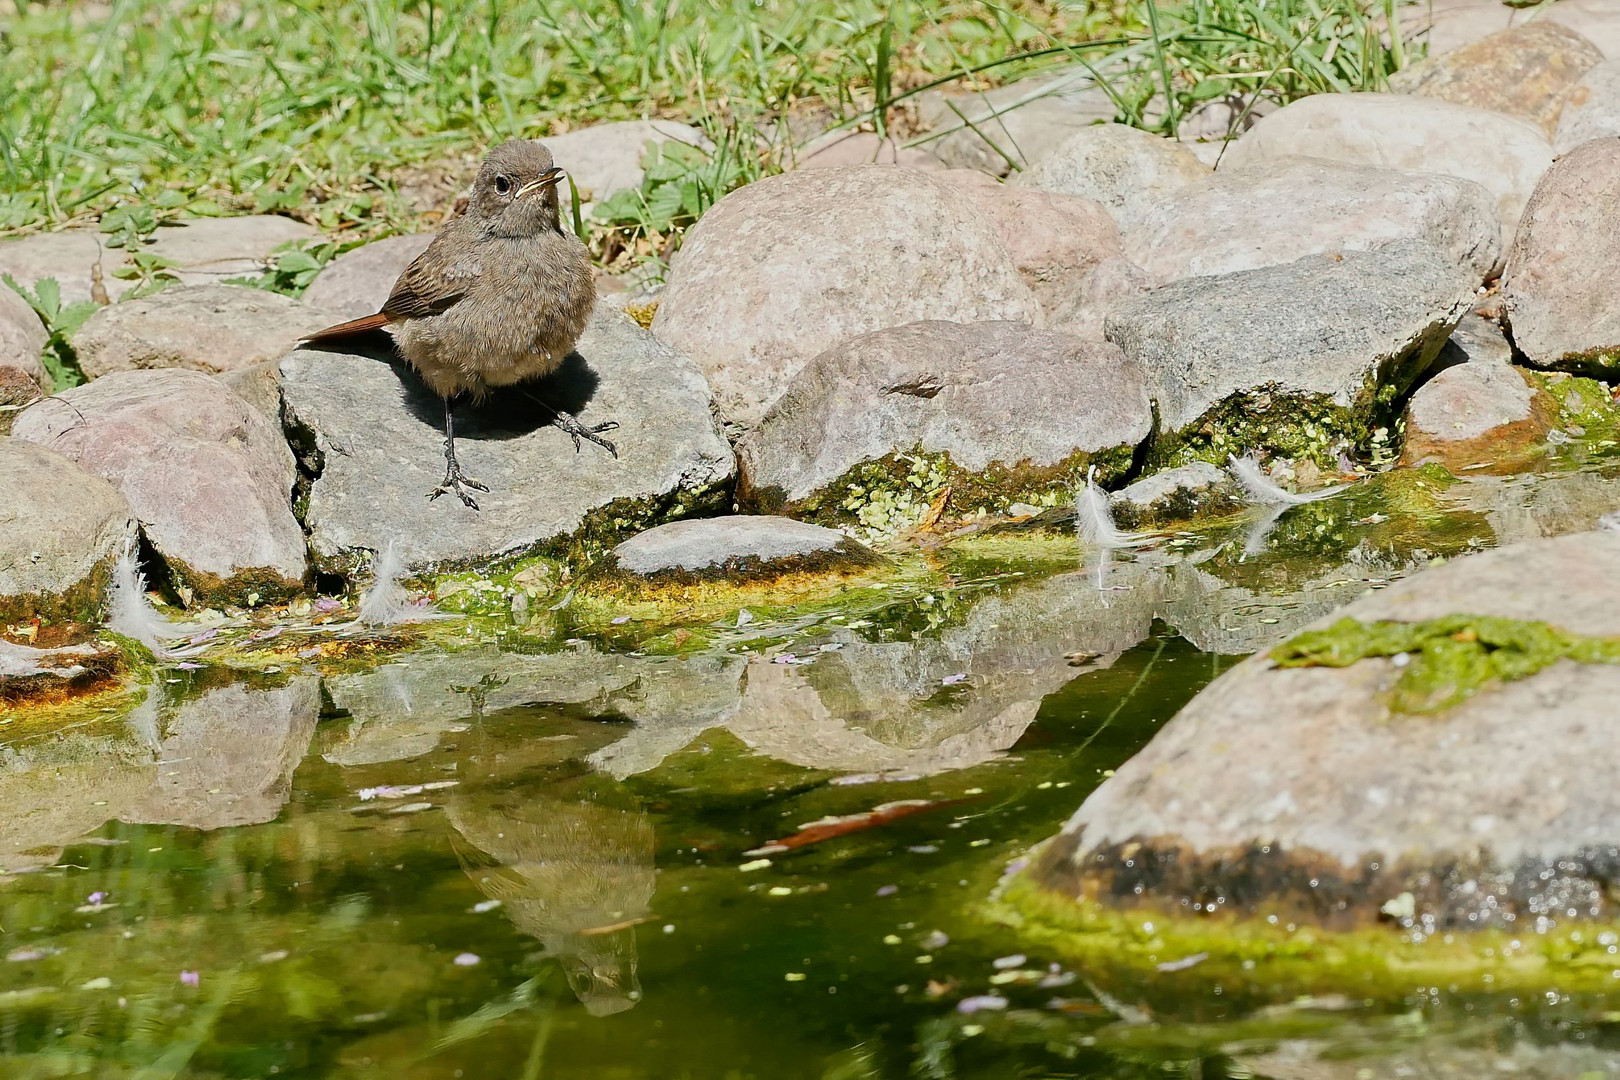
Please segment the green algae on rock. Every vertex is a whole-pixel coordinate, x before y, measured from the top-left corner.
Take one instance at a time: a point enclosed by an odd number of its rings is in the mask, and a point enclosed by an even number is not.
[[[1366,623],[1347,617],[1324,629],[1306,631],[1271,649],[1270,656],[1280,667],[1344,667],[1369,657],[1400,658],[1401,673],[1390,692],[1390,708],[1396,713],[1438,713],[1462,702],[1494,682],[1525,679],[1563,658],[1582,663],[1620,664],[1620,638],[1593,638],[1569,633],[1545,622],[1461,614],[1413,623],[1382,621]]]
[[[1008,322],[957,323],[925,320],[864,335],[830,348],[806,364],[756,428],[739,443],[739,502],[749,511],[786,513],[853,530],[863,539],[888,540],[921,521],[939,492],[950,486],[952,513],[1002,512],[1017,501],[1043,507],[1070,500],[1072,483],[1095,464],[1107,483],[1123,477],[1152,425],[1140,370],[1113,346]]]

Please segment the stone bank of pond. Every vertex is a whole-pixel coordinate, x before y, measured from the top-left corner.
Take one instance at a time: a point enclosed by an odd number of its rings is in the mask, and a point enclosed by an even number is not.
[[[1093,961],[997,919],[996,886],[1215,677],[1362,592],[1495,541],[1589,526],[1620,499],[1606,465],[1537,478],[1457,480],[1425,472],[1367,483],[1336,499],[1290,510],[1266,532],[1241,514],[1077,571],[1072,533],[1003,533],[935,555],[925,571],[903,556],[886,589],[857,582],[842,597],[704,618],[688,635],[611,615],[612,593],[568,624],[542,604],[526,625],[473,613],[336,655],[255,632],[208,661],[160,664],[143,692],[93,698],[64,726],[19,713],[0,729],[0,1048],[6,1077],[1157,1077],[1616,1076],[1615,996],[1558,965],[1505,991],[1352,974],[1336,989],[1331,964],[1301,992],[1297,964],[1269,990],[1264,961],[1228,981],[1230,958],[1191,949],[1125,968],[1106,952]],[[825,819],[828,838],[796,847],[798,826]]]

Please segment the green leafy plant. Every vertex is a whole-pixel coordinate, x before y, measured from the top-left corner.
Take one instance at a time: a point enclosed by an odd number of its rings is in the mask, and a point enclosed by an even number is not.
[[[69,339],[100,306],[88,300],[63,305],[59,283],[53,277],[35,281],[34,290],[30,291],[9,274],[0,275],[4,283],[24,299],[39,316],[49,335],[40,359],[56,391],[86,382]]]
[[[358,245],[359,240],[344,242],[329,240],[298,240],[281,245],[270,253],[266,269],[256,277],[242,277],[227,279],[226,283],[258,288],[294,297],[300,297],[321,270],[338,255]]]
[[[188,201],[179,191],[165,190],[158,193],[151,202],[129,203],[111,209],[101,216],[100,230],[106,237],[106,247],[125,250],[129,260],[113,270],[112,276],[121,280],[134,281],[135,285],[124,293],[124,298],[131,299],[154,293],[178,280],[172,269],[176,264],[171,260],[144,249],[159,226],[175,217]]]

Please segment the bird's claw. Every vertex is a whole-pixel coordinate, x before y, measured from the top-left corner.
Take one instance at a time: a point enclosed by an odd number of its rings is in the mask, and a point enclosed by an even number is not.
[[[620,426],[617,422],[609,421],[587,427],[571,414],[558,411],[554,424],[569,435],[572,439],[577,453],[581,452],[582,446],[581,440],[585,439],[604,448],[616,459],[618,455],[616,445],[611,441],[601,437],[600,433],[615,430]]]
[[[467,489],[471,489],[487,493],[490,489],[479,481],[463,476],[456,468],[447,472],[441,484],[430,492],[427,497],[430,502],[445,494],[454,494],[466,506],[476,511],[481,508]]]

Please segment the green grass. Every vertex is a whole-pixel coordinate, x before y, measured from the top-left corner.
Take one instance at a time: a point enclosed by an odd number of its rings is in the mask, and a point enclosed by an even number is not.
[[[19,14],[1,21],[0,83],[11,91],[0,99],[0,235],[88,220],[124,208],[110,232],[129,232],[129,212],[172,214],[284,213],[361,237],[417,225],[400,185],[447,165],[463,170],[488,144],[510,136],[542,137],[603,120],[667,116],[701,124],[728,157],[722,162],[675,163],[677,188],[613,210],[613,222],[664,241],[730,187],[781,167],[790,145],[816,123],[862,124],[912,138],[904,107],[918,92],[936,85],[975,88],[1079,60],[1106,70],[1123,120],[1164,129],[1204,98],[1257,89],[1281,98],[1325,90],[1377,87],[1401,58],[1399,45],[1378,37],[1370,0],[1185,0],[1179,3],[937,0],[364,0],[340,5],[309,0],[116,0],[108,7],[17,0]],[[606,257],[635,244],[598,247]]]

